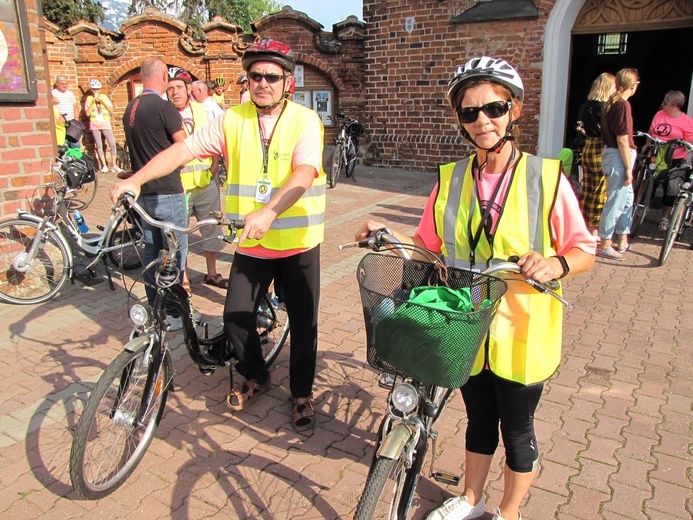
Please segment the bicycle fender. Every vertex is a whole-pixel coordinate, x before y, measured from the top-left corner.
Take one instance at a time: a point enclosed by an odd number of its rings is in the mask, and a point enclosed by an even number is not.
[[[410,439],[412,438],[413,434],[411,428],[403,424],[398,424],[393,430],[389,432],[384,440],[381,444],[376,454],[378,458],[396,459],[400,457]]]
[[[131,340],[124,346],[124,350],[133,353],[137,353],[142,351],[148,347],[150,343],[150,337],[148,335],[137,337]]]
[[[69,253],[67,260],[68,264],[67,267],[69,280],[73,278],[74,264],[73,249],[58,227],[53,222],[47,221],[45,224],[46,228],[54,232],[57,238],[64,246]],[[43,218],[37,216],[27,212],[22,211],[18,213],[18,218],[21,220],[30,221],[39,225],[43,223]]]

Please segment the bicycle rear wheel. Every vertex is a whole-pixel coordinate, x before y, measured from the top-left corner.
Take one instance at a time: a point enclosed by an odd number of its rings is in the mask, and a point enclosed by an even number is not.
[[[64,284],[68,277],[70,252],[55,231],[51,230],[45,232],[33,259],[27,262],[27,258],[38,232],[38,225],[35,221],[13,219],[0,223],[0,300],[16,304],[34,304],[46,301],[54,297]]]
[[[347,162],[345,170],[346,175],[347,179],[352,177],[355,169],[357,156],[358,147],[357,143],[354,139],[348,140],[346,151],[346,160]]]
[[[344,143],[338,142],[335,148],[331,171],[328,180],[329,187],[333,188],[337,185],[343,162],[342,163]]]
[[[288,338],[290,330],[289,320],[285,304],[276,300],[273,302],[267,294],[262,301],[258,312],[257,327],[260,338],[265,365],[269,367],[273,364]]]
[[[137,268],[142,265],[142,255],[144,247],[144,235],[139,217],[133,210],[129,210],[124,219],[122,216],[118,218],[107,241],[107,247],[118,247],[108,253],[110,259],[117,267],[122,265],[122,269],[129,270]]]
[[[637,236],[637,233],[644,220],[649,207],[654,185],[654,177],[650,175],[645,178],[636,195],[636,198],[633,205],[633,218],[631,226],[631,230],[629,236],[632,238]]]
[[[82,497],[94,500],[107,496],[123,484],[139,463],[152,440],[164,409],[172,373],[171,357],[166,353],[159,364],[151,364],[146,355],[147,349],[141,349],[142,338],[134,339],[136,352],[123,351],[109,366],[98,381],[79,420],[72,445],[70,459],[70,473],[72,484]],[[145,395],[145,386],[148,376],[153,379],[151,395]],[[141,410],[145,411],[138,420]]]
[[[87,208],[94,200],[98,187],[98,176],[95,175],[93,182],[85,183],[78,188],[68,191],[65,196],[65,201],[67,208],[71,211],[77,210],[81,211]]]
[[[679,235],[681,226],[683,225],[683,218],[686,207],[687,200],[682,197],[678,197],[672,210],[670,216],[669,223],[660,252],[659,261],[660,266],[664,265],[676,240]]]

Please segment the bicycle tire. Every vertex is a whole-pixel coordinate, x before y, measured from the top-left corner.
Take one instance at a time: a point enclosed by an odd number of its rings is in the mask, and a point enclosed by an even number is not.
[[[35,304],[44,302],[54,297],[66,282],[69,272],[68,268],[71,252],[55,231],[49,229],[45,234],[34,259],[29,266],[21,271],[16,269],[15,262],[29,251],[37,234],[39,224],[31,220],[12,219],[0,223],[0,301],[16,304]]]
[[[164,410],[172,371],[171,357],[166,353],[158,365],[149,364],[145,357],[148,349],[131,352],[126,350],[120,353],[101,376],[89,398],[77,425],[70,453],[70,477],[75,490],[85,499],[96,500],[109,495],[124,483],[140,462],[152,440]],[[140,426],[132,424],[145,398],[143,391],[148,375],[151,370],[156,370],[153,402],[146,403],[147,412]],[[135,339],[130,342],[141,345],[141,339]]]
[[[259,318],[263,317],[267,319],[258,319],[258,323],[257,328],[261,343],[263,356],[266,367],[270,367],[274,362],[288,339],[290,332],[290,326],[285,304],[281,302],[277,305],[266,295],[261,303],[259,311]]]
[[[654,177],[650,174],[643,182],[642,186],[638,191],[633,206],[633,217],[629,236],[632,238],[636,237],[639,229],[643,222],[648,211],[654,184]]]
[[[669,225],[664,238],[660,252],[659,259],[659,266],[663,266],[667,259],[679,234],[680,228],[683,223],[683,217],[687,200],[683,197],[678,197],[670,214]]]
[[[350,139],[347,144],[346,155],[346,164],[345,173],[347,178],[351,178],[353,175],[355,169],[358,150],[358,146],[354,139]]]
[[[93,201],[96,195],[98,188],[98,177],[96,174],[93,182],[85,183],[78,188],[70,190],[66,193],[64,201],[69,211],[73,211],[77,210],[82,211],[88,207]]]
[[[344,143],[340,142],[335,146],[334,156],[333,159],[332,166],[328,180],[329,187],[332,188],[336,187],[342,166],[343,163],[342,160]]]
[[[359,500],[354,517],[355,520],[364,520],[398,518],[406,518],[406,514],[402,516],[396,516],[400,506],[400,501],[402,497],[398,495],[398,490],[404,483],[407,472],[402,455],[398,459],[382,458],[375,459],[373,466],[369,472],[363,492]]]
[[[125,270],[131,270],[141,267],[142,263],[142,255],[144,247],[144,234],[139,217],[133,210],[129,210],[125,217],[121,216],[118,217],[106,242],[107,247],[121,246],[113,250],[108,253],[109,258],[113,264]]]

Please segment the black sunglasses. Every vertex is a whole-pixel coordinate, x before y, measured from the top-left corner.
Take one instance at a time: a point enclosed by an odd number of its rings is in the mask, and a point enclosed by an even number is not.
[[[472,123],[476,121],[481,110],[488,118],[498,118],[503,116],[508,113],[512,105],[507,101],[495,101],[479,107],[469,107],[459,108],[457,111],[457,115],[460,123]]]
[[[273,84],[278,82],[282,80],[285,76],[280,74],[270,73],[261,73],[254,71],[247,74],[254,82],[261,82],[263,78],[265,79],[268,84]]]

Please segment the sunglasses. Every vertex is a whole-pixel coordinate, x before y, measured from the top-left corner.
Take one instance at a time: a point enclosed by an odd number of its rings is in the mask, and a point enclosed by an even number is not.
[[[457,115],[460,123],[472,123],[476,121],[480,111],[490,118],[498,118],[503,116],[508,113],[512,105],[507,101],[495,101],[479,107],[469,107],[459,108],[457,111]]]
[[[285,76],[280,74],[272,73],[261,73],[254,71],[248,73],[248,77],[254,81],[259,83],[264,79],[269,84],[273,84],[278,82],[282,80]]]

